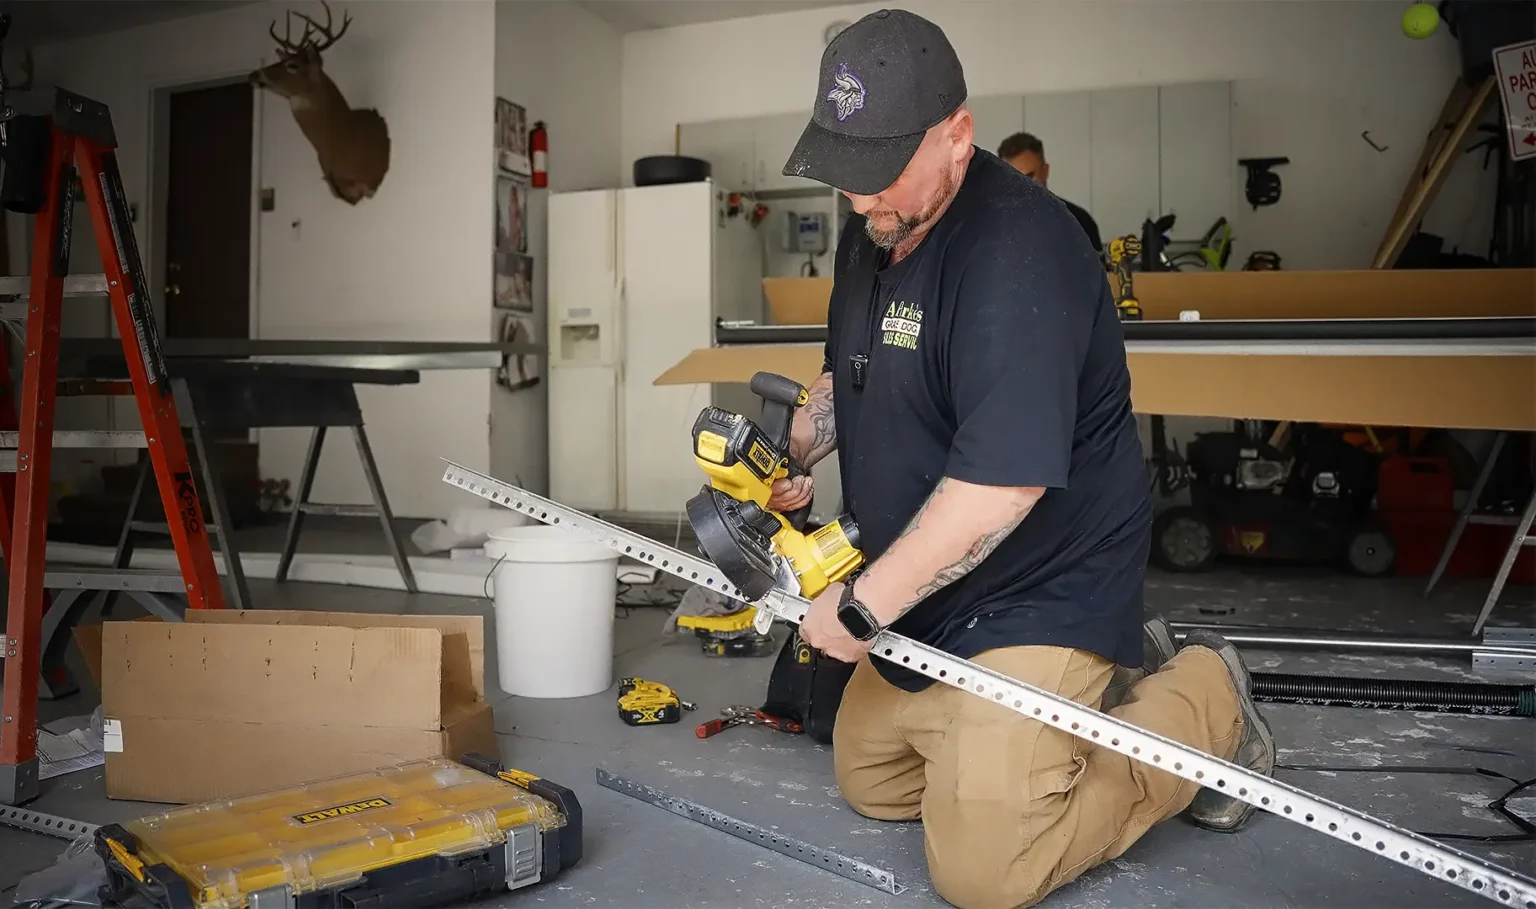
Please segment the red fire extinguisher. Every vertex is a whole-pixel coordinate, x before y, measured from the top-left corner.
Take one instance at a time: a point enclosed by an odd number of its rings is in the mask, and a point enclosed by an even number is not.
[[[536,187],[546,187],[548,183],[547,161],[548,153],[548,141],[547,130],[543,121],[536,121],[529,135],[529,143],[532,160],[532,169],[531,186]]]

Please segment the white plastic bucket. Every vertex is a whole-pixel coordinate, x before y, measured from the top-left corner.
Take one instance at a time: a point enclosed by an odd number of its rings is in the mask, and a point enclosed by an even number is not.
[[[499,685],[509,695],[536,698],[572,698],[602,693],[613,684],[613,636],[619,554],[559,526],[534,525],[491,530],[485,548],[486,557],[499,561],[493,573]]]

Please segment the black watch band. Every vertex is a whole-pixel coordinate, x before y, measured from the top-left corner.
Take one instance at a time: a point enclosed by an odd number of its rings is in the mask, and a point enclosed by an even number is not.
[[[871,640],[879,634],[882,629],[877,619],[869,609],[854,596],[854,586],[855,576],[846,580],[837,610],[837,617],[845,629],[854,639],[862,642]]]

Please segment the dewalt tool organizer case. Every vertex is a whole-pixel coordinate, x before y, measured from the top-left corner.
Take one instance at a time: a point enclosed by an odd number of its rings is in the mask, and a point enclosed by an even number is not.
[[[461,762],[444,759],[418,761],[241,798],[180,807],[123,824],[103,826],[95,834],[95,847],[106,866],[108,882],[101,895],[104,906],[126,909],[338,909],[425,907],[477,898],[550,880],[581,859],[581,808],[571,790],[473,754]]]

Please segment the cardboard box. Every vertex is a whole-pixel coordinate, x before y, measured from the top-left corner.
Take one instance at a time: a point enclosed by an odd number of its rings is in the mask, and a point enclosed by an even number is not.
[[[1450,270],[1359,270],[1180,272],[1135,273],[1136,294],[1147,320],[1178,320],[1181,311],[1198,311],[1204,320],[1261,319],[1501,317],[1536,316],[1536,269],[1458,269]],[[763,278],[763,286],[775,325],[825,324],[832,286],[832,278]],[[1108,277],[1113,293],[1119,285],[1112,273]]]
[[[822,325],[826,322],[833,282],[831,278],[783,277],[768,277],[761,280],[769,306],[772,323],[778,325]]]
[[[1140,413],[1185,416],[1355,424],[1536,431],[1536,356],[1394,356],[1224,355],[1200,353],[1130,353],[1133,408]],[[1487,270],[1150,273],[1136,275],[1136,292],[1149,320],[1177,320],[1180,310],[1197,309],[1204,319],[1475,317],[1536,315],[1536,269]],[[652,381],[657,385],[746,382],[760,369],[781,374],[807,385],[821,372],[823,344],[816,343],[698,348]]]
[[[1181,311],[1199,311],[1202,320],[1365,318],[1451,318],[1536,316],[1536,269],[1449,269],[1445,270],[1358,270],[1179,272],[1135,273],[1133,283],[1146,320],[1178,320]],[[1119,287],[1113,274],[1109,276],[1112,292]]]
[[[484,638],[482,617],[369,615],[267,610],[188,610],[184,623],[149,621],[108,622],[99,627],[100,655],[91,654],[93,633],[85,628],[76,636],[101,688],[107,733],[106,790],[110,798],[179,803],[235,797],[408,760],[442,756],[456,758],[469,751],[497,753],[491,708],[484,698]]]

